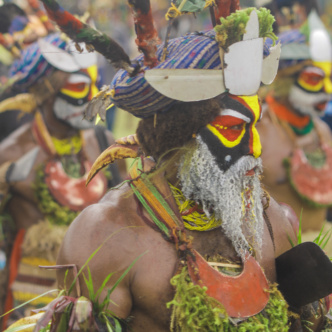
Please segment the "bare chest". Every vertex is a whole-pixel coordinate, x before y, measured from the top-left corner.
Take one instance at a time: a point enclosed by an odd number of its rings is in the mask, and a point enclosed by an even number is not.
[[[172,277],[178,272],[181,265],[174,245],[162,239],[158,241],[158,246],[153,246],[140,265],[139,273],[135,275],[134,283],[132,287],[133,303],[134,303],[131,315],[135,317],[132,322],[133,331],[147,331],[147,325],[151,330],[158,331],[169,331],[169,326],[171,319],[171,308],[167,308],[167,304],[174,298],[175,290],[171,283]],[[211,257],[222,256],[226,258],[230,261],[239,261],[233,248],[229,240],[223,235],[221,229],[208,232],[202,232],[202,234],[196,234],[199,232],[188,232],[188,235],[195,235],[193,242],[193,247],[204,257]],[[275,278],[274,255],[272,244],[267,240],[263,249],[265,253],[264,259],[259,258],[258,261],[264,272],[269,280],[273,282]],[[264,235],[269,238],[269,234]],[[233,281],[236,282],[236,277]]]

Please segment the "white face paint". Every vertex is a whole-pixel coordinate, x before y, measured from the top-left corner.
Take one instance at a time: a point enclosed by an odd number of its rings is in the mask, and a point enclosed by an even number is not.
[[[178,174],[180,181],[183,193],[187,199],[193,199],[201,203],[206,214],[209,215],[214,212],[216,218],[222,220],[222,229],[225,234],[231,241],[237,253],[244,259],[245,252],[250,249],[250,245],[256,248],[259,255],[261,249],[264,223],[263,215],[262,194],[259,177],[262,171],[261,159],[250,156],[245,156],[241,158],[227,170],[223,171],[219,168],[215,159],[199,135],[197,137],[197,148],[193,154],[190,162],[188,166],[180,165]]]
[[[331,99],[332,93],[331,70],[331,62],[314,62],[315,66],[309,66],[305,68],[300,72],[298,77],[290,90],[289,96],[289,100],[294,110],[304,115],[309,115],[313,117],[323,115],[328,101]]]
[[[73,105],[60,97],[57,97],[54,104],[53,108],[56,118],[60,120],[65,122],[72,127],[79,130],[88,129],[94,127],[94,122],[84,119],[84,111],[87,105],[86,103],[80,106]]]
[[[96,68],[93,67],[90,71],[81,71],[71,74],[68,79],[59,92],[54,104],[53,108],[55,116],[60,120],[65,122],[75,129],[87,129],[94,126],[94,121],[89,121],[84,118],[84,112],[88,102],[91,100],[92,93],[97,89],[91,75]]]
[[[323,92],[317,93],[313,93],[307,92],[301,88],[296,85],[293,85],[290,90],[289,97],[289,101],[293,108],[301,114],[304,115],[309,115],[313,117],[320,116],[324,115],[325,107],[319,108],[318,105],[327,103],[330,99],[330,96]]]

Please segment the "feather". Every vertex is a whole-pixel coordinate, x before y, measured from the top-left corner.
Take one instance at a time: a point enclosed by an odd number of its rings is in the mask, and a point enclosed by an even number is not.
[[[44,10],[42,10],[42,9],[38,1],[39,0],[27,0],[28,3],[32,10],[42,23],[48,32],[50,33],[55,31],[55,27],[48,18]]]
[[[219,23],[220,25],[220,18],[223,17],[225,18],[230,15],[230,14],[235,12],[235,11],[240,9],[239,0],[216,0],[217,7],[215,10],[215,17],[218,25]]]
[[[67,11],[65,11],[55,0],[42,0],[45,6],[45,8],[51,20],[55,21],[59,26],[61,30],[77,43],[84,42],[91,47],[101,54],[112,63],[115,68],[119,69],[121,68],[133,75],[140,69],[131,64],[129,57],[125,52],[121,46],[105,34],[96,30],[79,20]]]
[[[106,121],[106,112],[108,108],[112,105],[112,101],[110,98],[113,94],[113,90],[110,90],[110,86],[103,86],[96,96],[93,97],[93,98],[88,104],[84,112],[84,118],[88,120],[92,120],[98,113],[102,121]]]
[[[158,60],[156,54],[157,46],[160,42],[157,31],[156,31],[152,15],[150,1],[148,0],[129,0],[129,4],[131,7],[133,14],[135,26],[135,30],[137,35],[136,43],[140,51],[142,51],[144,55],[144,64],[151,68],[158,64]]]

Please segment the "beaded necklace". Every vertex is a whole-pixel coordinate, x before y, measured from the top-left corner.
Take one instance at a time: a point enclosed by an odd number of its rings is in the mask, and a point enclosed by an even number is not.
[[[214,212],[208,217],[204,212],[201,205],[192,200],[187,200],[184,196],[181,190],[169,183],[173,196],[176,202],[183,220],[184,225],[186,229],[198,231],[206,231],[215,229],[221,226],[222,221],[215,218]]]

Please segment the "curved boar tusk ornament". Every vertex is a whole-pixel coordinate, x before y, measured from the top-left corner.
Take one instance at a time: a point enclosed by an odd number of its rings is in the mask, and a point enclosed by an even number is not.
[[[96,174],[103,168],[117,160],[129,158],[135,158],[143,154],[142,153],[139,145],[130,143],[126,145],[117,143],[112,145],[102,152],[96,160],[92,166],[87,178],[86,183],[86,187]]]
[[[38,107],[36,99],[34,95],[30,93],[23,93],[17,95],[13,97],[8,98],[0,102],[0,113],[7,111],[14,110],[19,110],[23,112],[24,113],[31,113]]]

